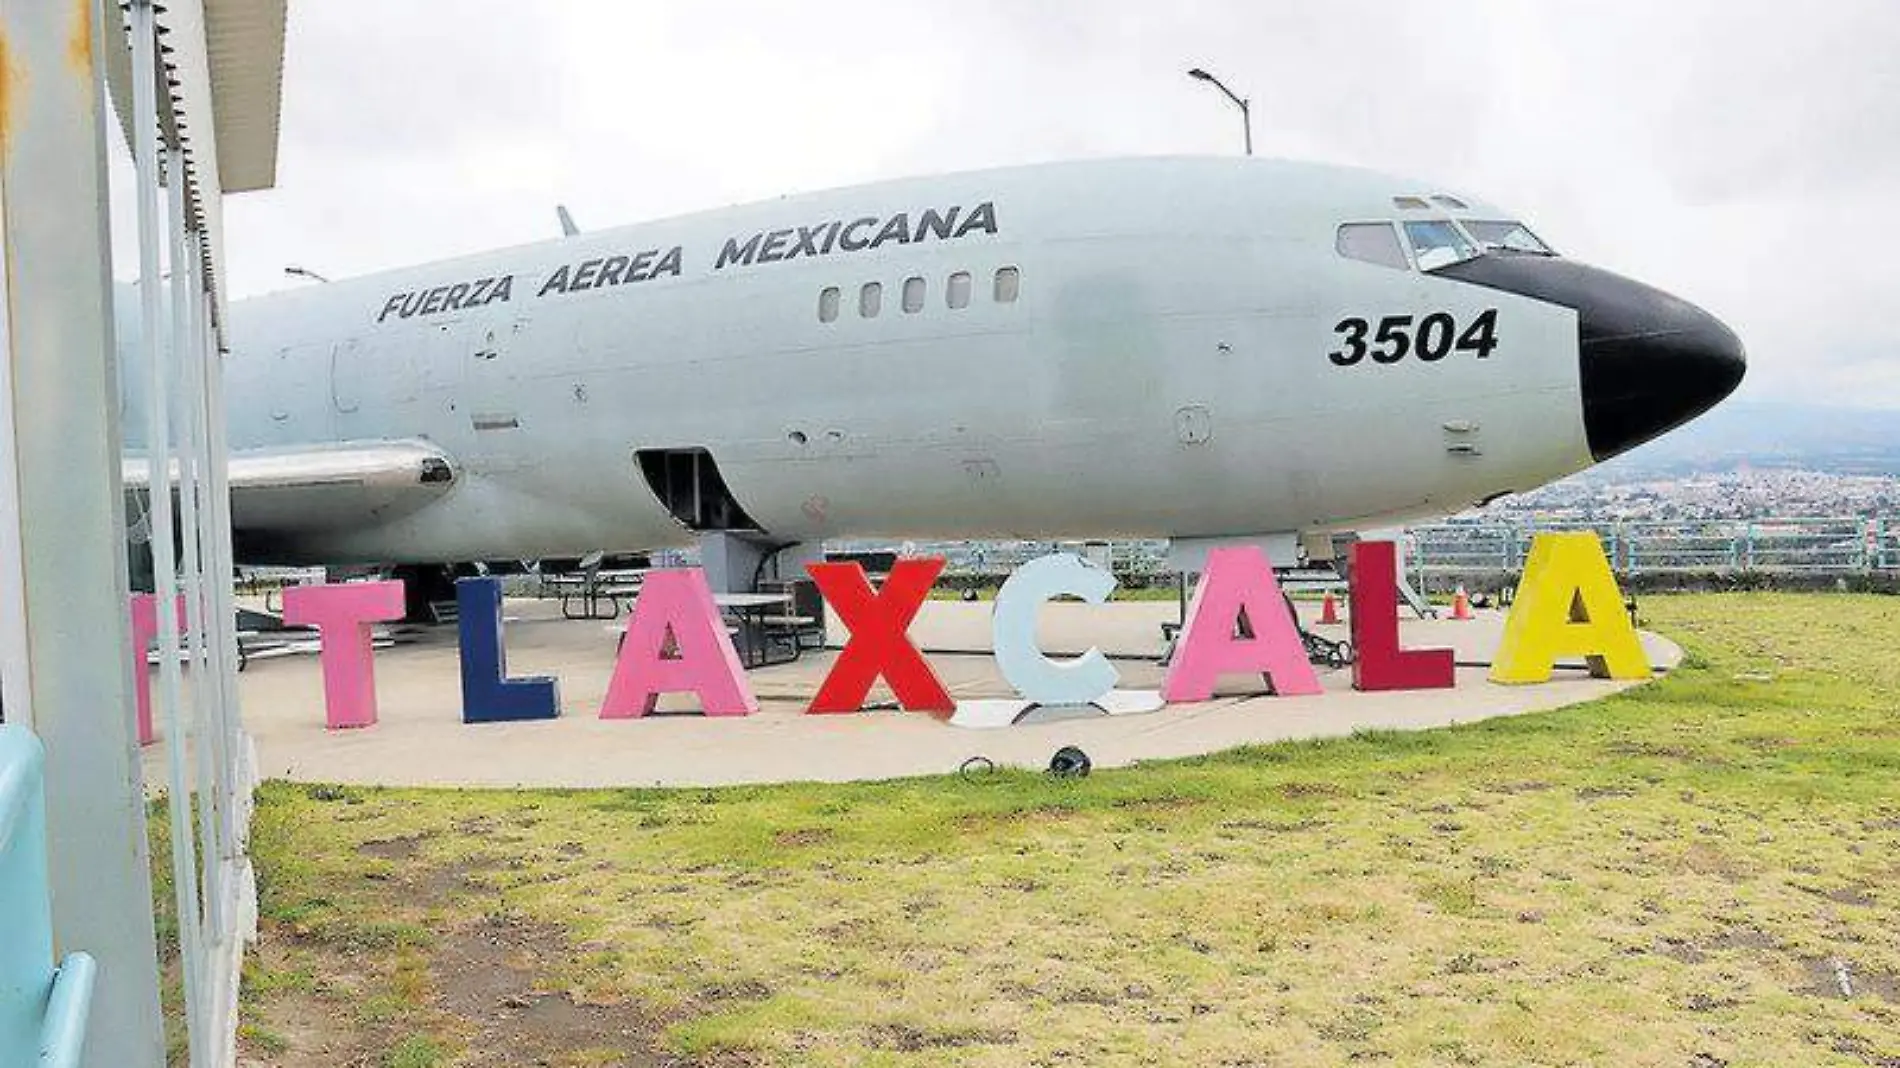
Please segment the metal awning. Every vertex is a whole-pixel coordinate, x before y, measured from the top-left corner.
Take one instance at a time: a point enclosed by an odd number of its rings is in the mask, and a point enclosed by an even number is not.
[[[216,260],[222,248],[221,194],[269,188],[275,183],[279,133],[287,0],[168,0],[155,14],[162,40],[163,85],[159,86],[164,137],[183,148],[193,228],[202,227],[206,235],[204,271],[208,289],[216,295],[216,326],[222,330],[225,301]],[[129,50],[109,47],[107,64],[111,95],[130,144],[133,112]],[[107,41],[125,41],[124,10],[120,4],[107,5]]]

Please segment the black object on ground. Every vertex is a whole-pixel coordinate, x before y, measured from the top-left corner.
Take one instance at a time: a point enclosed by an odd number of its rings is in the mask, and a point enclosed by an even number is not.
[[[1092,767],[1091,759],[1079,748],[1072,746],[1064,746],[1057,750],[1050,761],[1048,773],[1059,778],[1080,778],[1088,775]]]

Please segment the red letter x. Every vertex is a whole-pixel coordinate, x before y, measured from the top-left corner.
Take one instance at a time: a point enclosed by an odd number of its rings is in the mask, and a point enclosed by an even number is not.
[[[941,557],[897,560],[881,589],[874,593],[860,562],[811,563],[806,566],[825,598],[852,634],[808,709],[809,713],[858,712],[878,676],[884,676],[902,708],[913,711],[954,712],[956,705],[924,657],[908,638],[907,627],[920,609],[945,562]]]

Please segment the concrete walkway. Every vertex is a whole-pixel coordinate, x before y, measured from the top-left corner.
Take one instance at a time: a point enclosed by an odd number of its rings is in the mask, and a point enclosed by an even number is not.
[[[312,653],[257,660],[239,677],[245,715],[264,777],[360,784],[509,787],[695,786],[804,780],[847,781],[947,773],[977,754],[1006,765],[1043,768],[1057,746],[1077,744],[1101,767],[1206,753],[1249,743],[1347,734],[1362,728],[1425,728],[1562,706],[1603,696],[1627,686],[1561,668],[1551,683],[1524,687],[1492,686],[1481,667],[1460,667],[1456,690],[1364,695],[1350,690],[1350,671],[1319,671],[1326,693],[1301,699],[1252,695],[1246,679],[1235,679],[1213,700],[1142,715],[1094,717],[979,731],[949,726],[926,715],[885,711],[833,717],[801,714],[836,653],[808,653],[798,662],[752,672],[762,712],[747,718],[707,719],[692,711],[691,697],[663,701],[662,713],[642,720],[603,722],[597,718],[614,659],[615,639],[605,623],[561,620],[552,602],[509,601],[506,637],[511,675],[552,674],[560,680],[563,718],[535,723],[466,725],[461,723],[455,632],[446,629],[377,653],[381,722],[372,729],[325,731],[318,660]],[[1059,603],[1046,606],[1039,630],[1051,655],[1097,644],[1116,659],[1127,689],[1159,688],[1160,622],[1175,618],[1174,603],[1127,602],[1105,606]],[[959,699],[1013,697],[988,655],[989,605],[933,601],[912,628],[913,639],[932,653],[930,660]],[[1501,634],[1502,616],[1482,612],[1474,622],[1405,621],[1401,638],[1408,646],[1451,646],[1462,663],[1486,663]],[[1644,645],[1659,668],[1677,664],[1681,651],[1665,639],[1645,633]],[[148,776],[162,775],[163,744],[145,750]],[[1319,628],[1330,637],[1346,636],[1340,626]],[[871,698],[890,700],[881,685]]]

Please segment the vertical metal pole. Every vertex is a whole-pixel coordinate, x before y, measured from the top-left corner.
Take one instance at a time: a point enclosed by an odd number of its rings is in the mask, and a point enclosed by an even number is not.
[[[186,417],[191,427],[192,498],[194,502],[192,566],[197,576],[202,674],[194,679],[194,692],[201,687],[204,695],[195,735],[202,754],[199,763],[201,798],[209,798],[214,812],[208,829],[201,831],[203,883],[206,897],[207,1006],[206,1008],[207,1062],[218,1066],[229,1062],[234,1039],[239,930],[236,872],[234,863],[236,828],[231,761],[232,746],[226,733],[226,673],[234,669],[226,654],[230,620],[220,615],[218,589],[228,584],[214,562],[217,540],[215,511],[210,500],[210,472],[217,460],[209,450],[206,370],[204,340],[209,328],[201,265],[202,233],[187,233],[186,255],[191,263],[186,346],[180,353]]]
[[[195,773],[199,844],[202,854],[199,884],[205,919],[202,931],[207,952],[215,944],[222,920],[216,862],[221,853],[222,801],[214,787],[218,749],[214,732],[208,729],[213,717],[211,702],[221,694],[206,651],[207,625],[201,565],[201,530],[198,501],[200,474],[202,470],[200,417],[199,357],[195,341],[199,302],[196,295],[199,265],[188,230],[188,192],[181,153],[169,152],[167,177],[170,240],[171,338],[168,373],[176,390],[174,414],[179,430],[178,526],[182,545],[180,576],[185,608],[191,681],[189,708],[176,709],[178,720],[188,723]]]
[[[245,750],[236,680],[237,665],[240,659],[235,623],[234,556],[232,548],[221,359],[211,320],[212,296],[200,293],[198,355],[202,365],[205,448],[210,460],[206,474],[205,491],[210,513],[211,610],[217,627],[216,646],[221,657],[215,668],[224,694],[218,706],[219,720],[217,727],[225,752],[220,761],[229,822],[224,860],[236,867],[245,850],[243,844],[248,836],[248,781],[238,774]]]
[[[1250,101],[1242,98],[1239,102],[1243,120],[1245,155],[1253,156],[1253,143],[1251,133]]]
[[[1427,532],[1419,528],[1408,528],[1403,532],[1411,547],[1407,559],[1412,572],[1412,583],[1414,591],[1423,599],[1429,599],[1429,587],[1427,579],[1431,549],[1427,548],[1430,544]]]
[[[221,371],[211,325],[211,296],[201,290],[197,294],[193,358],[198,362],[194,397],[199,407],[203,467],[201,474],[204,567],[209,625],[211,683],[219,688],[210,730],[217,757],[215,790],[219,796],[223,824],[217,853],[206,861],[215,867],[220,916],[213,955],[216,979],[211,1030],[217,1045],[214,1064],[228,1064],[234,1053],[242,944],[255,937],[252,893],[245,890],[251,876],[244,862],[249,819],[248,777],[238,766],[244,749],[236,708],[236,636],[231,567],[228,562],[229,530],[223,478],[225,455],[216,416],[222,411],[221,391],[214,385]]]
[[[155,20],[151,0],[132,0],[130,11],[137,216],[140,255],[141,347],[149,376],[147,440],[151,523],[150,545],[156,594],[161,687],[154,704],[165,712],[172,863],[184,985],[185,1020],[192,1068],[201,1068],[204,1036],[200,1016],[204,1000],[202,973],[202,933],[196,888],[195,844],[186,771],[186,721],[182,691],[179,636],[175,606],[179,594],[172,515],[169,398],[172,383],[166,359],[159,256],[161,250],[159,184],[163,171],[158,119]]]
[[[0,398],[11,440],[13,499],[0,501],[0,521],[17,530],[19,586],[0,591],[17,632],[3,665],[9,702],[28,689],[33,723],[45,747],[49,875],[57,950],[92,952],[101,964],[85,1063],[92,1068],[161,1068],[164,1049],[144,810],[135,735],[123,498],[120,486],[119,385],[113,348],[105,153],[103,8],[100,0],[0,0],[0,39],[5,41],[7,99],[0,116],[0,231],[4,232],[9,391]]]
[[[0,522],[0,720],[29,728],[34,726],[31,701],[32,667],[26,615],[25,574],[21,526],[17,521]],[[9,318],[10,300],[0,300],[0,357],[0,403],[0,512],[9,517],[21,516],[14,414],[13,348]],[[10,294],[13,288],[9,279],[11,255],[0,257],[0,294]],[[5,185],[0,185],[0,206],[5,204]]]

